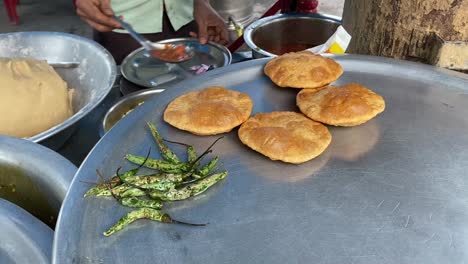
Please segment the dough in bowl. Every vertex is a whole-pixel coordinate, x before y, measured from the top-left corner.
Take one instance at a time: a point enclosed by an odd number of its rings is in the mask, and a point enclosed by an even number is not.
[[[241,92],[231,90],[218,86],[212,86],[199,91],[195,91],[184,94],[173,100],[167,107],[164,113],[164,120],[171,125],[179,129],[187,131],[197,135],[213,135],[228,132],[243,123],[250,115],[253,107],[253,103],[249,95]]]
[[[319,155],[327,148],[330,143],[332,138],[326,126],[314,121],[299,113],[286,111],[282,112],[258,113],[242,124],[238,132],[239,139],[247,146],[273,160],[280,160],[285,162],[299,164],[315,158]]]
[[[55,71],[47,62],[23,58],[16,58],[12,59],[0,58],[0,134],[17,137],[30,137],[40,133],[62,122],[70,117],[73,113],[71,105],[71,90],[67,90],[67,84]]]

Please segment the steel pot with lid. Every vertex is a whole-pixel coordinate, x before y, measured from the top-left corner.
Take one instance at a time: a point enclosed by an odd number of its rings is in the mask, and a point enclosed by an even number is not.
[[[280,14],[257,20],[248,26],[244,32],[244,38],[245,42],[252,50],[253,58],[272,57],[289,52],[299,51],[325,43],[328,38],[333,34],[341,23],[340,18],[333,16],[321,14]]]

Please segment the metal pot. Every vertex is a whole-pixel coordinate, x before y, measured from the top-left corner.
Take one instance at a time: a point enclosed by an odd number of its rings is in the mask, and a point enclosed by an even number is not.
[[[77,122],[92,111],[106,96],[109,92],[113,85],[116,77],[116,67],[115,62],[110,53],[97,43],[86,38],[70,34],[55,32],[22,32],[14,33],[0,34],[0,57],[29,57],[50,62],[79,62],[80,64],[77,68],[65,69],[55,69],[58,73],[67,83],[69,87],[75,90],[72,104],[74,112],[74,115],[63,122],[41,133],[29,138],[29,140],[43,144],[53,149],[58,149],[74,131]]]
[[[0,136],[0,197],[8,200],[18,205],[51,226],[54,226],[56,218],[59,212],[61,204],[77,169],[72,163],[55,152],[45,147],[27,140],[4,136]]]
[[[341,20],[337,17],[320,14],[279,14],[258,20],[248,26],[244,32],[244,38],[245,42],[252,50],[253,58],[272,57],[280,55],[286,51],[298,51],[325,43],[328,38],[333,34],[341,23]]]

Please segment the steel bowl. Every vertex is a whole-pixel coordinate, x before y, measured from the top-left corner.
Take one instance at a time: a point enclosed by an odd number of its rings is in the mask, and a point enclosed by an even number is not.
[[[40,143],[55,149],[59,148],[73,132],[77,122],[92,111],[107,95],[115,82],[116,74],[116,65],[114,60],[110,53],[94,41],[78,36],[70,34],[55,32],[22,32],[18,33],[12,33],[0,34],[0,57],[30,57],[42,60],[46,60],[50,63],[59,62],[79,62],[79,67],[67,69],[59,68],[55,69],[61,77],[66,81],[69,87],[75,89],[75,91],[72,103],[74,115],[63,122],[41,133],[29,138],[29,140]]]
[[[341,23],[340,18],[333,16],[321,14],[280,14],[260,19],[254,22],[247,27],[244,32],[244,38],[245,42],[252,50],[252,54],[253,58],[272,57],[279,55],[285,51],[291,52],[313,47],[325,43],[328,39],[336,30]]]
[[[28,140],[5,136],[0,136],[0,186],[0,197],[7,199],[21,207],[53,227],[65,195],[77,169],[72,163],[60,155],[48,148],[32,142]],[[10,193],[7,188],[14,188]]]
[[[164,89],[147,89],[145,90],[137,91],[129,94],[123,97],[108,110],[103,118],[99,133],[101,137],[106,133],[118,122],[128,114],[128,113],[136,108],[149,98],[164,91]]]
[[[2,237],[0,240],[0,263],[5,264],[35,263],[38,264],[47,264],[51,262],[52,247],[53,241],[54,231],[49,227],[21,208],[12,203],[0,198],[0,230]]]

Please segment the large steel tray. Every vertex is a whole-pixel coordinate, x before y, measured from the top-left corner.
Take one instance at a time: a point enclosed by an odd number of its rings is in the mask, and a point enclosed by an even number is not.
[[[73,182],[63,205],[55,235],[53,263],[352,263],[468,263],[468,91],[468,78],[464,75],[420,64],[381,58],[347,55],[336,58],[346,71],[336,83],[359,82],[385,97],[387,107],[384,113],[364,125],[350,128],[330,128],[333,138],[331,145],[320,157],[301,165],[290,165],[272,161],[242,145],[235,130],[215,146],[214,153],[220,156],[224,166],[230,173],[228,178],[199,197],[170,204],[165,210],[178,220],[193,222],[210,222],[207,227],[191,227],[158,223],[145,220],[134,223],[127,229],[107,238],[101,234],[128,211],[110,198],[83,198],[83,194],[90,186],[83,181],[97,181],[96,168],[110,176],[119,165],[130,166],[122,160],[125,153],[145,154],[153,142],[145,124],[148,120],[157,124],[162,134],[172,140],[187,142],[201,149],[209,145],[215,137],[199,137],[173,128],[162,121],[162,114],[168,102],[180,94],[212,85],[221,85],[250,94],[255,104],[253,113],[277,110],[296,110],[295,97],[298,90],[277,88],[262,72],[267,59],[257,60],[232,65],[183,82],[155,97],[130,114],[102,139],[85,160]],[[183,155],[184,149],[178,148],[179,154]]]

